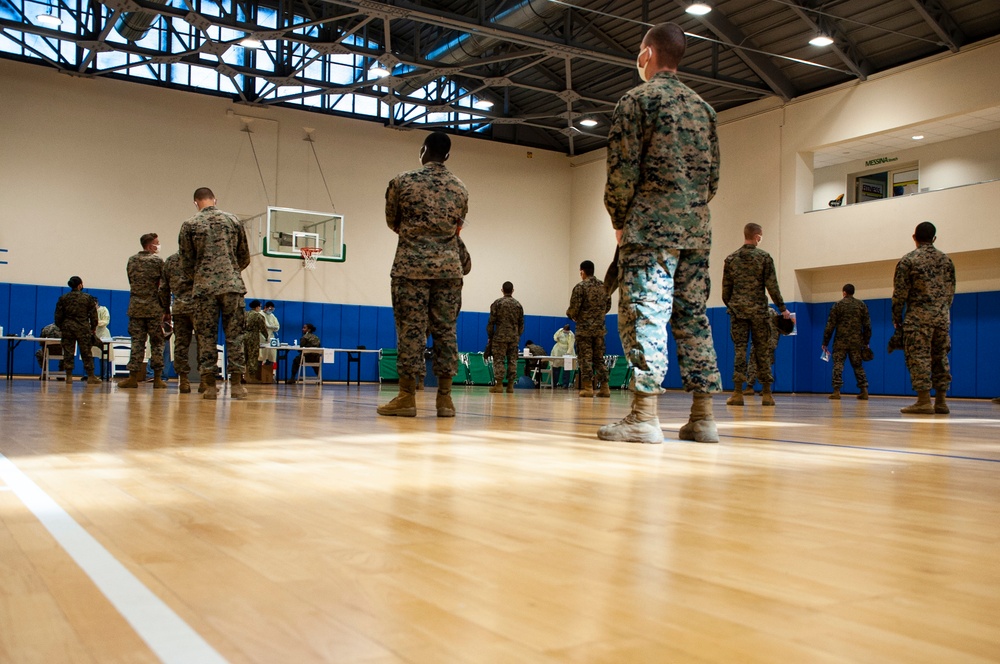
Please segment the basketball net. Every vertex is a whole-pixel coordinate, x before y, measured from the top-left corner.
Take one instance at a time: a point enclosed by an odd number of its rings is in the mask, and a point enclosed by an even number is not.
[[[319,254],[322,252],[322,248],[318,247],[300,247],[299,250],[303,260],[305,269],[310,270],[315,270],[317,263]]]

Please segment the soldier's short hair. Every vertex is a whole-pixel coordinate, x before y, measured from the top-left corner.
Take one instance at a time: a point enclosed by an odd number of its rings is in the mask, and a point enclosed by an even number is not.
[[[928,221],[924,221],[917,225],[914,234],[914,239],[919,242],[932,242],[936,236],[936,228],[934,224]]]
[[[216,197],[210,188],[205,187],[201,187],[196,189],[193,196],[194,201],[203,201],[217,198]]]
[[[77,287],[83,284],[82,279],[78,276],[73,276],[67,281],[68,285],[71,289],[75,289]]]
[[[855,285],[848,283],[843,286],[843,292],[852,297],[855,293]]]
[[[316,327],[313,324],[309,323],[305,323],[304,326],[309,331],[307,332],[312,333],[316,331]]]
[[[436,158],[442,159],[449,154],[451,147],[451,138],[446,134],[440,131],[436,131],[428,135],[424,142],[428,156]]]
[[[145,233],[140,238],[140,245],[144,248],[149,244],[155,240],[158,239],[158,235],[155,233]]]
[[[751,239],[758,234],[762,234],[763,230],[761,226],[758,224],[752,222],[748,223],[744,226],[744,239]]]
[[[271,307],[272,308],[276,307],[272,301],[267,301],[264,305],[265,308]]]
[[[502,286],[502,292],[505,294],[509,294],[513,293],[514,287],[511,281],[505,281]]]
[[[653,48],[657,55],[659,64],[672,68],[676,68],[685,53],[686,45],[686,39],[683,29],[675,23],[660,23],[649,30],[643,40],[644,44]]]
[[[585,275],[589,277],[594,275],[595,267],[593,262],[589,260],[586,260],[580,263],[580,270],[584,272]]]
[[[249,303],[249,308],[254,309],[258,308],[261,306],[261,302],[259,300],[255,299]]]

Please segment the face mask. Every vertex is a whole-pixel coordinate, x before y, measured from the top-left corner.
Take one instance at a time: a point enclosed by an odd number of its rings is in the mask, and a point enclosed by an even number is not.
[[[420,149],[418,156],[418,160],[421,166],[423,165],[423,159],[426,151],[426,147],[425,146]]]
[[[644,82],[648,81],[648,77],[646,73],[646,67],[639,64],[643,53],[649,50],[649,46],[642,49],[637,57],[636,64],[636,68],[642,81]],[[649,63],[649,60],[647,60],[647,67]],[[651,56],[651,50],[650,52],[650,58]]]

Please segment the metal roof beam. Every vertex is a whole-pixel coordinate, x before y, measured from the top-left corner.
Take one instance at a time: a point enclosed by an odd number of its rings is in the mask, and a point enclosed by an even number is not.
[[[792,11],[816,33],[826,35],[835,41],[830,48],[853,73],[859,80],[865,80],[874,68],[859,48],[834,21],[822,14],[816,14],[814,20],[809,4],[800,1],[796,3],[784,3]]]
[[[966,36],[948,12],[938,0],[910,0],[913,7],[943,41],[952,52],[958,52],[960,47],[966,42]]]

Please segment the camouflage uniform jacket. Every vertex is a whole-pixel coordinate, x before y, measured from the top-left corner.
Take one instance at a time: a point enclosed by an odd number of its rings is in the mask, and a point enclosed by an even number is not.
[[[262,312],[251,309],[246,312],[245,319],[245,335],[250,335],[249,339],[256,339],[258,343],[265,343],[268,338],[268,332],[265,318]],[[255,332],[257,336],[253,336]]]
[[[305,333],[299,341],[299,345],[302,347],[314,347],[318,348],[322,346],[321,341],[318,336],[312,333]]]
[[[55,324],[61,331],[73,328],[76,337],[84,334],[86,330],[92,331],[96,329],[98,321],[96,300],[90,295],[81,291],[70,291],[59,298],[56,305],[54,317]]]
[[[893,321],[896,326],[902,326],[904,318],[904,307],[907,320],[912,318],[914,322],[946,327],[950,324],[950,308],[954,296],[956,281],[954,265],[948,256],[934,247],[932,243],[923,243],[913,251],[905,255],[896,266],[892,299],[892,309]]]
[[[589,276],[575,286],[572,292],[570,304],[566,314],[568,318],[577,323],[576,334],[580,336],[602,336],[606,335],[605,316],[610,310],[611,299],[603,283],[594,276]]]
[[[524,318],[523,309],[519,302],[511,296],[504,296],[492,302],[487,327],[487,334],[490,341],[505,342],[517,342],[523,333],[524,325]]]
[[[780,311],[784,312],[786,308],[779,290],[773,260],[767,252],[749,244],[744,244],[741,248],[728,256],[725,260],[723,277],[722,298],[731,316],[741,319],[748,319],[766,316],[769,312],[766,291]]]
[[[129,258],[127,264],[127,274],[130,286],[130,299],[127,315],[133,318],[157,318],[163,315],[164,311],[158,292],[163,271],[164,261],[154,254],[143,250]]]
[[[828,346],[831,338],[836,330],[833,349],[837,351],[859,350],[869,345],[872,332],[869,312],[864,302],[852,296],[846,296],[832,307],[824,332],[822,346]]]
[[[608,142],[607,179],[604,200],[614,228],[623,230],[622,245],[637,245],[651,249],[685,249],[708,250],[711,246],[711,228],[708,204],[717,191],[719,175],[719,151],[714,110],[672,73],[660,72],[645,83],[627,92],[619,101],[614,113]],[[642,257],[642,253],[634,251],[621,253],[630,257]]]
[[[164,263],[162,280],[160,284],[159,299],[165,311],[169,311],[174,315],[191,315],[193,311],[192,286],[192,281],[183,270],[181,258],[179,253],[175,253],[167,258]],[[173,304],[171,308],[171,294],[173,294]]]
[[[42,338],[61,338],[61,332],[58,326],[54,323],[51,323],[43,327],[39,335]]]
[[[460,279],[463,275],[457,232],[468,210],[468,195],[464,184],[441,163],[431,162],[419,169],[401,174],[390,181],[386,193],[386,220],[388,227],[399,235],[391,276],[412,279]]]
[[[250,253],[245,229],[235,217],[212,206],[207,206],[182,224],[178,240],[183,271],[193,281],[192,293],[195,297],[231,293],[246,294],[246,289],[240,272],[250,265]]]

